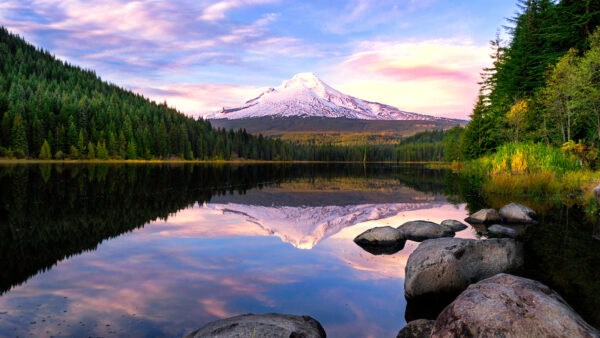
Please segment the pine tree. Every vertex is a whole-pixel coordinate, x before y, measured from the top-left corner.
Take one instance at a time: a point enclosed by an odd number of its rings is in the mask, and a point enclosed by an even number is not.
[[[95,159],[96,157],[94,144],[90,141],[89,143],[88,141],[87,152],[88,150],[87,157],[90,159]]]
[[[136,151],[135,143],[134,142],[130,140],[127,145],[127,152],[126,150],[127,159],[135,159],[137,158]]]
[[[11,132],[11,145],[12,149],[17,157],[22,157],[27,156],[28,152],[28,148],[27,137],[24,125],[22,119],[20,115],[16,115],[14,118],[12,127]]]
[[[42,159],[50,159],[52,158],[52,154],[50,146],[47,140],[45,138],[39,154],[39,158]]]
[[[81,131],[80,130],[77,143],[77,147],[79,151],[81,154],[85,154],[86,150],[84,140],[83,132]]]

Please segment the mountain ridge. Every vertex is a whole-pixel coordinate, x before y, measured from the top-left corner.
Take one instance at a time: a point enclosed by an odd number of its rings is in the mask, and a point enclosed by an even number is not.
[[[343,118],[361,120],[377,120],[400,121],[412,120],[423,121],[449,121],[463,122],[458,120],[403,111],[393,106],[364,100],[344,94],[325,83],[313,73],[298,73],[293,78],[283,81],[280,86],[268,89],[256,97],[245,102],[240,107],[227,108],[223,107],[220,111],[207,114],[203,118],[211,120],[225,119],[230,120],[269,117],[279,118],[294,117],[308,117]]]

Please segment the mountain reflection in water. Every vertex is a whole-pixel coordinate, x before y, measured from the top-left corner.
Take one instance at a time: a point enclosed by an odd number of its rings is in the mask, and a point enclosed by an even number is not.
[[[0,253],[0,336],[175,336],[184,334],[212,320],[244,313],[279,312],[310,315],[321,322],[330,336],[393,336],[404,326],[406,303],[403,290],[404,267],[409,255],[419,244],[408,241],[404,249],[394,255],[373,256],[351,242],[355,236],[374,226],[397,226],[408,220],[425,219],[437,222],[447,218],[462,219],[467,213],[462,190],[445,171],[428,169],[422,166],[360,165],[329,164],[323,165],[129,165],[0,166]],[[476,238],[480,235],[470,226],[456,237]],[[468,201],[472,208],[482,201]]]

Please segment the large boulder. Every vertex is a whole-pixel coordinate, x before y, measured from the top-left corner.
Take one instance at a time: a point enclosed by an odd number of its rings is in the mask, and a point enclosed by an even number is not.
[[[447,238],[428,240],[420,244],[414,252],[410,255],[405,268],[405,280],[404,285],[405,295],[408,299],[441,294],[458,294],[468,287],[468,285],[502,272],[510,272],[521,268],[523,264],[523,248],[522,244],[512,239],[493,239],[483,240]]]
[[[397,338],[430,338],[434,322],[433,320],[422,319],[418,319],[410,322],[398,333]]]
[[[405,223],[398,227],[398,228],[404,235],[407,239],[414,241],[420,242],[428,239],[432,239],[446,237],[452,237],[456,234],[452,230],[444,226],[439,225],[439,224],[427,221],[411,221]]]
[[[524,224],[535,223],[536,212],[532,209],[526,206],[519,204],[511,203],[506,205],[499,210],[499,214],[503,221],[507,223],[517,223]]]
[[[466,222],[471,223],[494,223],[501,222],[501,218],[498,212],[494,209],[482,209],[465,219]]]
[[[441,225],[446,227],[455,232],[461,231],[467,228],[467,225],[457,220],[448,219],[441,222]]]
[[[289,338],[293,337],[318,338],[322,338],[326,337],[326,333],[320,323],[311,317],[271,313],[269,314],[246,314],[211,322],[186,336],[186,338],[215,337],[225,338],[228,337],[274,337]]]
[[[546,286],[536,281],[506,274],[499,274],[468,287],[457,299],[444,309],[435,321],[431,337],[599,337],[600,333],[588,324],[555,292]]]
[[[504,235],[512,237],[516,237],[518,234],[517,230],[511,227],[497,224],[495,224],[487,228],[487,232],[497,235]]]

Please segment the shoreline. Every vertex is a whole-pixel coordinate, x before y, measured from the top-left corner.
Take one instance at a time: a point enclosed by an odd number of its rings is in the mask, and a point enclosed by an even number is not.
[[[386,161],[302,161],[247,160],[161,160],[157,159],[149,160],[125,160],[119,159],[97,160],[76,160],[70,159],[60,160],[22,159],[0,159],[0,165],[5,164],[337,164],[399,164],[444,164],[447,162],[408,162]]]

